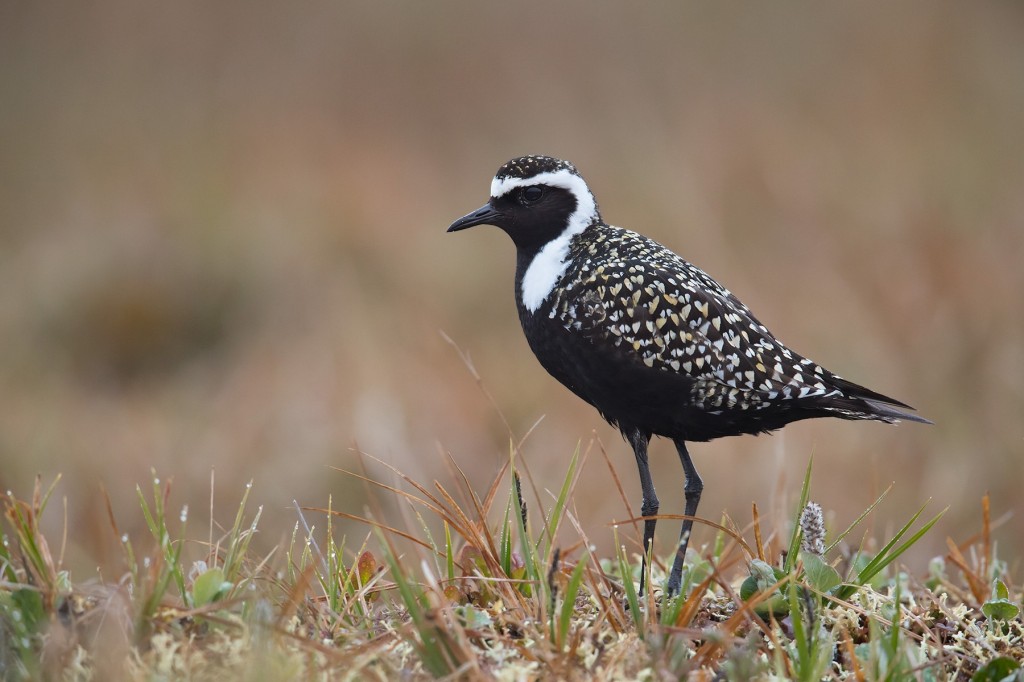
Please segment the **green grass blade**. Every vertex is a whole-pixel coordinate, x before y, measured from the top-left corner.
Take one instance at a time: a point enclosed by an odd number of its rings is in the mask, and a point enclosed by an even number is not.
[[[935,516],[905,542],[894,550],[889,552],[892,547],[905,533],[908,528],[925,508],[922,508],[911,520],[858,575],[858,581],[862,583],[869,581],[875,575],[898,558],[904,552],[920,540],[944,514],[948,507]]]
[[[920,508],[909,520],[858,574],[858,582],[864,583],[885,567],[892,560],[886,558],[889,551],[909,530],[924,511],[926,505]]]
[[[874,502],[865,509],[855,520],[826,547],[826,556],[840,542],[858,525],[867,517],[892,489],[893,484],[889,484],[891,485],[883,491]]]
[[[914,514],[911,518],[882,549],[874,558],[859,571],[853,584],[845,584],[834,592],[835,596],[841,599],[847,598],[855,592],[860,587],[866,584],[924,536],[947,511],[948,507],[940,512],[926,523],[908,539],[904,543],[893,549],[924,511],[926,504]]]
[[[632,578],[632,571],[624,547],[618,542],[617,530],[613,533],[613,537],[617,551],[616,556],[626,598],[627,606],[639,636],[644,640],[643,621],[637,590]]]
[[[263,508],[259,507],[247,533],[243,528],[246,507],[249,495],[252,489],[251,479],[246,485],[231,529],[229,533],[223,565],[226,578],[230,581],[237,582],[242,568],[242,564],[252,537],[256,534],[257,525],[261,516]]]
[[[578,441],[573,454],[570,460],[569,467],[564,480],[555,504],[548,518],[547,528],[548,534],[548,541],[552,547],[554,544],[557,531],[564,513],[569,492],[574,481],[580,453],[580,449],[581,443]]]
[[[541,586],[542,591],[546,590],[546,582],[541,573],[540,562],[536,548],[530,539],[527,526],[523,519],[523,515],[519,513],[513,513],[520,539],[520,545],[523,556],[525,572],[531,583],[522,585],[521,591],[528,597],[532,594],[533,586]],[[512,490],[511,494],[515,500],[514,509],[521,509],[522,505],[521,492],[521,486],[517,484],[518,475],[514,467],[511,467],[512,475]]]
[[[38,515],[42,515],[46,508],[49,500],[56,488],[62,477],[61,473],[58,473],[44,495],[41,498],[39,502],[37,511]]]
[[[160,532],[153,515],[150,509],[140,485],[136,485],[136,494],[141,507],[146,524],[151,533],[158,543],[162,543]]]
[[[584,569],[590,559],[590,552],[585,552],[576,565],[571,575],[566,589],[564,598],[559,615],[556,647],[560,649],[564,648],[567,634],[575,611],[575,604],[582,580]]]
[[[446,554],[446,567],[448,580],[451,582],[455,580],[455,568],[452,544],[451,531],[450,526],[445,519],[444,523]]]
[[[443,677],[453,672],[449,657],[445,654],[434,627],[430,624],[426,615],[428,604],[421,587],[417,592],[412,583],[402,571],[401,565],[381,531],[377,530],[384,557],[389,567],[392,579],[411,619],[419,640],[412,642],[420,655],[424,667],[436,677]]]
[[[797,675],[797,679],[803,679],[809,666],[810,654],[810,646],[806,634],[804,620],[799,607],[797,594],[799,587],[796,583],[791,583],[787,590],[793,634],[793,642],[795,646]]]
[[[689,584],[684,584],[679,594],[674,597],[663,599],[661,606],[660,619],[660,624],[664,626],[675,626],[679,619],[679,615],[683,606],[687,601],[687,597],[689,590]]]
[[[501,526],[501,532],[499,538],[499,559],[503,571],[505,575],[510,576],[512,571],[512,526],[510,522],[510,517],[513,500],[514,495],[510,495],[505,510]]]
[[[813,455],[809,459],[802,485],[800,497],[793,526],[793,530],[784,566],[784,572],[789,573],[792,571],[798,556],[801,529],[798,521],[799,515],[806,505],[809,498],[809,488],[811,477],[813,459]]]

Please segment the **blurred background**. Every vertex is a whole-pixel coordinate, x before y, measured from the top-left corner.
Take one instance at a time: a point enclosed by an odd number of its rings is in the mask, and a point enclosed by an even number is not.
[[[852,380],[908,402],[937,423],[932,427],[818,420],[796,424],[772,437],[727,439],[691,447],[706,486],[700,514],[716,521],[725,510],[743,525],[755,501],[774,528],[814,455],[813,495],[843,528],[892,481],[895,489],[873,519],[880,531],[898,527],[922,504],[951,509],[909,561],[918,573],[950,536],[963,541],[980,526],[980,497],[990,490],[994,516],[1017,511],[996,538],[1020,542],[1024,437],[1024,8],[1015,3],[700,4],[400,2],[108,2],[1,4],[0,20],[0,486],[26,498],[37,473],[67,500],[68,563],[89,570],[118,555],[100,491],[106,488],[122,531],[143,533],[134,487],[155,472],[174,481],[172,505],[189,504],[198,528],[207,523],[211,470],[216,472],[215,518],[229,525],[248,480],[264,513],[260,543],[272,548],[296,522],[290,502],[365,512],[366,489],[330,467],[359,469],[356,448],[383,459],[426,485],[436,478],[455,488],[448,452],[482,493],[508,455],[510,432],[517,441],[543,416],[521,449],[539,490],[557,491],[576,443],[590,449],[575,502],[582,525],[604,552],[611,546],[610,520],[628,517],[599,449],[605,448],[636,511],[640,495],[632,454],[616,432],[539,368],[521,335],[513,302],[513,244],[493,227],[447,236],[448,223],[485,202],[491,175],[509,157],[539,152],[574,160],[595,191],[606,219],[660,240],[728,285],[788,345]],[[651,454],[664,513],[682,513],[682,474],[671,443],[658,441]],[[442,331],[473,359],[493,406]],[[44,521],[57,534],[66,520],[62,502],[55,502]],[[393,475],[368,461],[371,474],[390,483]],[[676,523],[664,523],[659,542],[670,543]]]

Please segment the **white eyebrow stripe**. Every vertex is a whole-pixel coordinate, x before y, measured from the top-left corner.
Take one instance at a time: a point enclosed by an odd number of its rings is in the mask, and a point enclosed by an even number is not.
[[[508,177],[502,178],[495,177],[491,185],[491,198],[498,198],[519,187],[542,185],[562,188],[572,193],[576,200],[576,209],[568,218],[565,230],[557,237],[548,243],[536,254],[528,267],[521,284],[521,295],[524,306],[532,313],[536,311],[551,292],[567,266],[566,259],[571,238],[583,231],[597,219],[597,209],[596,202],[589,188],[580,176],[568,170],[562,170],[543,173],[527,178]]]
[[[573,193],[579,202],[581,196],[588,196],[592,199],[592,194],[583,179],[578,175],[566,169],[562,169],[557,171],[541,173],[527,178],[522,178],[510,176],[502,178],[496,177],[492,180],[490,194],[494,198],[499,198],[516,188],[535,185],[546,185],[563,188]]]

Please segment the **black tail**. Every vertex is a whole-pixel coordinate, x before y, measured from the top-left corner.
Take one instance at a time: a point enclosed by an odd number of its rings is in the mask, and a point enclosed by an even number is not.
[[[914,409],[910,405],[871,390],[842,378],[833,376],[830,383],[843,392],[844,396],[828,398],[829,407],[844,413],[849,413],[849,418],[855,418],[877,419],[890,423],[897,421],[907,421],[928,424],[934,424],[930,420],[897,408]]]
[[[907,412],[893,407],[885,403],[870,399],[861,399],[864,404],[868,406],[870,413],[879,417],[884,421],[907,421],[933,425],[932,421],[918,415]]]

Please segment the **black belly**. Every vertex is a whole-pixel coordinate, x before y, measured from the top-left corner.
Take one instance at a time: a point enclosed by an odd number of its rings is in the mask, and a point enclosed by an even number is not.
[[[613,345],[599,344],[580,334],[573,333],[544,314],[523,319],[523,325],[529,344],[543,367],[571,391],[597,409],[605,419],[625,432],[637,429],[646,433],[690,441],[705,441],[726,436],[768,432],[796,420],[825,415],[823,411],[789,401],[757,409],[724,409],[716,414],[694,406],[691,397],[694,379],[685,374],[647,367],[635,356]]]

